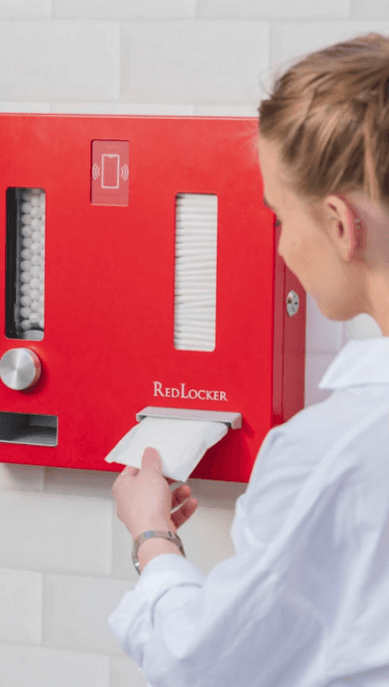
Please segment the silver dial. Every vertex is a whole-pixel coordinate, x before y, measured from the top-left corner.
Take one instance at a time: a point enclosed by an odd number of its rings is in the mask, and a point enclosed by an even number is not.
[[[16,390],[24,390],[34,385],[39,379],[41,372],[41,364],[39,358],[35,352],[26,348],[15,348],[7,351],[0,359],[0,376],[4,384],[11,389]]]

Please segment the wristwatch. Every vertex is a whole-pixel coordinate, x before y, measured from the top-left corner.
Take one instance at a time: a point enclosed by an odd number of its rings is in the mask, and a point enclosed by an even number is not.
[[[145,540],[156,537],[166,539],[176,544],[185,558],[185,555],[183,547],[182,542],[178,535],[173,533],[170,531],[161,531],[151,530],[143,533],[137,537],[134,541],[133,549],[132,554],[132,560],[137,571],[141,574],[139,561],[138,560],[137,555],[139,547]]]

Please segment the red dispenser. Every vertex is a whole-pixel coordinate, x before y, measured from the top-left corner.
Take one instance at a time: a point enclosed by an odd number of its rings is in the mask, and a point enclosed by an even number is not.
[[[218,118],[2,114],[0,118],[0,233],[0,280],[5,292],[0,304],[0,456],[1,462],[100,470],[122,470],[122,465],[105,463],[104,458],[149,408],[175,416],[175,411],[216,412],[219,419],[236,414],[241,422],[234,423],[226,436],[206,453],[191,477],[247,483],[261,443],[270,428],[289,419],[304,406],[305,291],[277,253],[278,230],[274,226],[274,214],[263,205],[263,191],[256,146],[258,124],[255,118]],[[213,249],[207,243],[211,224],[214,231]],[[204,261],[200,273],[193,267]]]

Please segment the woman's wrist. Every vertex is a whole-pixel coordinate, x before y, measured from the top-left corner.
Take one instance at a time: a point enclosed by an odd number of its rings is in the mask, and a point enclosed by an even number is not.
[[[182,554],[178,546],[172,542],[160,537],[147,539],[140,545],[137,555],[141,573],[150,560],[157,556],[169,553],[176,554],[182,556]],[[168,531],[167,529],[162,531]]]
[[[166,553],[180,553],[179,549],[174,543],[170,542],[166,539],[159,537],[152,537],[142,542],[138,548],[137,556],[141,572],[147,563],[156,556]],[[169,522],[164,518],[148,518],[143,524],[139,522],[133,535],[134,542],[142,533],[149,531],[159,531],[166,532],[170,531],[175,532],[171,522]]]
[[[154,519],[147,519],[143,525],[141,524],[137,525],[134,533],[131,533],[134,541],[142,534],[147,531],[153,531],[151,530],[167,532],[171,530],[174,534],[175,529],[172,523],[168,521],[164,518],[156,518]]]

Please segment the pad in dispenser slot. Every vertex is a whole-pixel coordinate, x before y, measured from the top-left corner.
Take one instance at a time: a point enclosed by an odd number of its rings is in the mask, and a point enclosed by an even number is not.
[[[210,351],[215,350],[216,330],[216,292],[217,270],[217,218],[218,200],[216,195],[183,193],[176,196],[175,290],[174,329],[174,348],[183,350]]]
[[[8,188],[6,196],[7,212],[6,255],[6,336],[13,339],[40,340],[44,339],[44,292],[45,270],[45,215],[46,195],[44,190],[40,188],[26,188]]]

